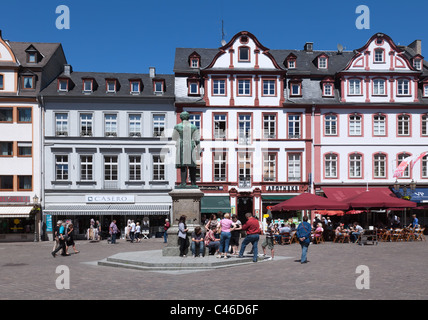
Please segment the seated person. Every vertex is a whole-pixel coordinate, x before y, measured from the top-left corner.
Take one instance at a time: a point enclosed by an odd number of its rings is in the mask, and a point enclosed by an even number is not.
[[[359,235],[363,232],[363,228],[356,222],[354,222],[354,225],[353,230],[350,236],[352,242],[354,242],[358,239]]]
[[[206,234],[205,239],[204,237],[205,246],[209,249],[209,253],[210,255],[216,253],[218,253],[220,245],[220,240],[216,238],[215,234],[216,232],[217,226],[215,225],[213,225]]]
[[[316,238],[321,238],[322,235],[324,230],[322,227],[322,223],[318,223],[317,226],[317,227],[314,232],[314,241],[315,239]]]
[[[198,255],[198,256],[202,257],[204,254],[204,239],[201,227],[197,226],[198,227],[195,227],[194,231],[191,236],[192,241],[191,246],[191,250],[194,257]],[[198,250],[195,249],[198,248]]]
[[[337,237],[344,235],[345,231],[344,232],[344,227],[343,223],[340,223],[338,227],[336,228],[335,233]]]

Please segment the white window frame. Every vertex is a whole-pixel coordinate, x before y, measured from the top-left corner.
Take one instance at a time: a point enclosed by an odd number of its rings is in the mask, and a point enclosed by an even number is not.
[[[357,114],[357,115],[352,114],[352,115],[349,116],[349,135],[352,136],[361,136],[362,134],[362,116]]]
[[[105,114],[104,117],[104,126],[105,136],[107,136],[114,137],[118,135],[118,115],[116,114]]]
[[[276,181],[276,177],[278,175],[276,174],[277,170],[276,162],[277,158],[277,153],[264,152],[263,155],[263,181],[266,182],[272,182]]]
[[[94,156],[92,155],[80,155],[80,180],[83,181],[94,181],[94,171],[93,164]]]
[[[287,166],[288,166],[287,170],[288,174],[288,181],[293,181],[293,182],[297,181],[301,181],[301,154],[299,153],[290,153],[287,155],[288,161],[286,162],[288,162]]]
[[[152,180],[155,181],[165,181],[166,179],[166,171],[165,160],[165,156],[160,154],[153,154],[152,157]]]
[[[152,115],[153,123],[153,136],[156,137],[164,137],[165,133],[166,125],[166,115],[164,114],[154,114]],[[159,117],[157,120],[156,117]]]
[[[91,113],[80,113],[79,117],[80,127],[79,133],[80,131],[80,136],[92,136],[94,132],[93,123],[94,123],[93,118],[93,114]],[[88,118],[84,119],[85,116],[90,116],[90,118]],[[86,128],[85,129],[85,130],[82,129]]]
[[[58,136],[68,136],[68,113],[58,112],[59,113],[55,113],[55,135]],[[61,116],[66,116],[64,117],[58,118]]]
[[[406,96],[410,95],[410,81],[407,79],[401,79],[397,80],[397,95],[400,96]]]
[[[386,136],[386,116],[384,115],[374,115],[373,120],[373,135],[376,136]]]
[[[338,176],[338,165],[337,167],[338,161],[338,156],[335,154],[326,154],[324,157],[325,177],[326,178],[337,178]]]
[[[349,157],[349,177],[352,178],[362,178],[362,155],[360,154],[351,154]]]
[[[349,79],[349,95],[361,95],[362,93],[361,80],[359,79]]]
[[[325,114],[324,124],[325,122],[324,130],[324,134],[327,136],[336,136],[338,127],[337,125],[338,121],[338,116],[333,114],[327,114],[326,116]]]
[[[213,90],[212,94],[215,96],[225,96],[226,94],[226,80],[224,79],[213,79]]]
[[[62,154],[58,154],[56,155],[55,156],[55,180],[58,181],[65,181],[69,180],[69,156],[67,155]]]
[[[129,181],[141,181],[142,179],[142,159],[141,155],[129,155],[128,158],[128,171]]]
[[[266,139],[276,139],[276,114],[267,114],[263,115],[263,138]]]
[[[373,82],[373,95],[385,95],[386,93],[386,83],[384,79],[374,79]]]
[[[382,154],[375,154],[373,158],[373,172],[374,178],[386,178],[386,155]]]
[[[220,152],[216,151],[218,152],[214,152],[213,161],[214,159],[213,172],[213,181],[216,182],[225,182],[227,179],[227,156],[228,158],[227,152]]]

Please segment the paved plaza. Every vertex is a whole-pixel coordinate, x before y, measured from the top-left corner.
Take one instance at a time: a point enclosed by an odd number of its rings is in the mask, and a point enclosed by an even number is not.
[[[82,299],[101,300],[107,299],[146,300],[240,300],[248,298],[255,300],[270,300],[331,299],[335,300],[358,299],[368,300],[377,299],[392,299],[419,300],[428,299],[428,242],[382,242],[377,245],[360,246],[355,244],[329,242],[310,246],[308,256],[309,263],[303,265],[296,261],[300,259],[301,246],[297,244],[275,246],[276,259],[224,268],[192,272],[188,270],[169,272],[135,270],[103,266],[99,266],[97,262],[119,253],[156,250],[161,250],[165,245],[162,238],[145,240],[135,244],[121,240],[115,246],[103,241],[99,242],[77,241],[76,247],[81,252],[75,255],[70,247],[71,256],[63,257],[59,255],[54,259],[51,255],[53,242],[23,243],[0,243],[0,300],[15,299],[57,299],[78,300]],[[66,266],[70,273],[70,289],[58,289],[56,285],[58,279],[63,273],[56,273],[57,266]],[[363,283],[369,289],[358,289],[362,276],[365,276]],[[362,273],[356,269],[360,266],[366,266]],[[182,259],[208,259],[190,257]]]

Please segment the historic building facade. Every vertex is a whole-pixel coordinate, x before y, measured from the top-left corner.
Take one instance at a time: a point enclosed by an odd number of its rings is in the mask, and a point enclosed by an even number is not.
[[[33,210],[34,205],[39,205],[42,189],[41,181],[42,177],[41,113],[38,100],[38,94],[43,89],[61,72],[66,60],[61,44],[20,42],[15,42],[4,40],[0,32],[0,241],[38,240],[40,233],[40,209]]]
[[[171,140],[172,130],[176,123],[174,107],[174,83],[172,75],[156,75],[153,67],[148,74],[134,74],[73,72],[70,66],[65,66],[65,71],[40,94],[44,113],[43,121],[45,132],[43,144],[44,152],[44,215],[54,221],[60,219],[72,219],[80,236],[85,235],[91,219],[100,221],[102,228],[106,231],[112,219],[116,219],[119,228],[123,231],[129,218],[142,223],[149,221],[151,235],[156,235],[170,213],[171,199],[168,193],[175,185],[174,144]]]

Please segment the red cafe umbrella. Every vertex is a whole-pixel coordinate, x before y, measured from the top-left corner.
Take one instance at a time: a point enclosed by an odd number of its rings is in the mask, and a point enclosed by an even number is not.
[[[302,210],[348,210],[350,205],[343,203],[313,194],[309,193],[303,193],[299,195],[287,200],[272,207],[272,211]]]
[[[371,190],[363,192],[354,197],[344,200],[347,204],[353,208],[388,208],[392,207],[397,208],[406,208],[415,207],[418,205],[414,202],[397,198],[394,194],[388,194],[379,190],[375,189],[371,189]]]

